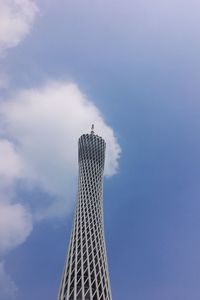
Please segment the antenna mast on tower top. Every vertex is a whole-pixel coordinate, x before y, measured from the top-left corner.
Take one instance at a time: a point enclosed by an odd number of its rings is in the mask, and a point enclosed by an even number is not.
[[[92,124],[91,130],[91,134],[94,134],[94,124]]]

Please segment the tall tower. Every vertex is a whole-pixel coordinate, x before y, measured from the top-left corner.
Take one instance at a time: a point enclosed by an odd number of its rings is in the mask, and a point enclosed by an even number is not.
[[[79,139],[78,143],[79,171],[79,178],[76,210],[67,259],[65,264],[64,271],[58,296],[58,300],[112,300],[107,262],[104,234],[103,215],[103,178],[105,155],[105,149],[106,145],[104,140],[94,133],[94,125],[92,125],[91,133],[82,135]]]

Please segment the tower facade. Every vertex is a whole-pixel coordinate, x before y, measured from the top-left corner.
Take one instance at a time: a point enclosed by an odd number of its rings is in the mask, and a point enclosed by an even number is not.
[[[78,142],[79,174],[78,191],[75,215],[67,258],[65,264],[64,271],[59,291],[58,300],[112,300],[110,285],[104,236],[103,213],[103,177],[106,145],[104,140],[99,136],[94,134],[94,128],[92,125],[92,130],[90,134],[85,134],[80,137]]]

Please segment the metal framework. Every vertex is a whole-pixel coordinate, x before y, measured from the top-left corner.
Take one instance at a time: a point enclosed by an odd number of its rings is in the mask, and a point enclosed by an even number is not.
[[[57,300],[112,300],[107,262],[104,234],[103,215],[103,176],[105,156],[105,149],[106,145],[104,140],[99,136],[94,134],[94,126],[92,126],[91,133],[82,135],[79,139],[78,145],[79,147],[79,174],[78,193],[74,223],[71,235],[70,245],[59,292]]]

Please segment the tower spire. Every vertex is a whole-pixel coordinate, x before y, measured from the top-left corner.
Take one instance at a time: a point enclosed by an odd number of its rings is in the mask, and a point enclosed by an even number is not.
[[[91,134],[94,134],[94,124],[92,124],[91,130]]]

